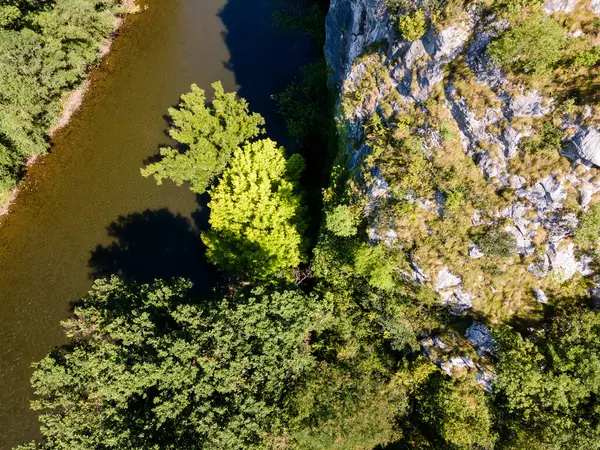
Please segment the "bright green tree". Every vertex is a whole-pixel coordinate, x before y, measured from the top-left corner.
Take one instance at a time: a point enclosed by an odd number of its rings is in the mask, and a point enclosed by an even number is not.
[[[302,198],[298,186],[298,179],[304,166],[303,159],[297,154],[286,161],[283,147],[277,147],[275,142],[267,139],[248,144],[234,151],[230,166],[224,173],[218,185],[210,191],[210,229],[203,234],[202,238],[207,247],[208,259],[221,268],[264,279],[276,273],[296,267],[303,261],[303,233],[305,226],[301,218],[302,209]]]
[[[346,205],[339,205],[326,213],[326,218],[325,227],[334,234],[341,237],[350,237],[356,235],[357,231],[356,221],[351,209]]]
[[[189,283],[181,280],[170,283],[158,281],[151,285],[129,285],[114,277],[110,280],[97,281],[92,290],[75,311],[75,316],[63,324],[71,342],[53,352],[38,363],[32,381],[37,398],[33,408],[41,412],[42,447],[50,449],[203,449],[275,448],[283,438],[287,423],[286,397],[315,366],[307,344],[317,306],[315,298],[291,291],[271,293],[256,289],[251,295],[237,295],[234,299],[203,305],[187,298]]]
[[[409,41],[414,41],[421,38],[427,32],[428,26],[427,20],[424,11],[419,9],[412,14],[404,14],[399,17],[398,22],[399,30],[403,38]]]
[[[160,185],[164,179],[170,179],[179,186],[188,181],[192,192],[203,193],[211,182],[223,172],[227,165],[235,148],[239,145],[263,133],[264,120],[258,113],[249,113],[247,101],[237,97],[235,93],[225,93],[221,83],[216,81],[212,86],[215,92],[212,104],[207,105],[205,92],[196,85],[192,85],[191,92],[184,94],[178,107],[169,109],[172,126],[169,131],[170,136],[180,144],[180,148],[165,147],[160,150],[161,160],[150,164],[141,171],[143,176],[153,176]]]

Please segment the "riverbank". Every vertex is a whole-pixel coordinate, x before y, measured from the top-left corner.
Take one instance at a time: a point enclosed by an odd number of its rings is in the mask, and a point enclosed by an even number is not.
[[[136,0],[122,0],[121,5],[123,12],[115,16],[113,30],[110,35],[100,47],[98,51],[98,58],[94,65],[90,67],[80,85],[67,93],[61,107],[61,113],[54,125],[50,127],[46,133],[51,140],[56,132],[63,128],[68,124],[75,113],[81,106],[88,91],[90,86],[89,75],[101,63],[103,59],[110,51],[113,42],[127,15],[141,12],[149,8],[146,4],[143,8],[136,3]],[[24,166],[25,175],[17,182],[17,184],[7,195],[0,205],[0,217],[6,215],[9,211],[11,206],[16,199],[22,186],[27,171],[42,155],[33,155],[27,159]],[[2,223],[0,220],[0,227]]]

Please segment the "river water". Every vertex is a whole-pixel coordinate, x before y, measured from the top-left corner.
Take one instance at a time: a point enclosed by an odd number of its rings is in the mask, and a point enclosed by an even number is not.
[[[114,273],[143,282],[158,277],[185,276],[194,280],[199,291],[210,291],[217,275],[203,260],[203,249],[198,236],[198,226],[206,221],[206,212],[200,200],[186,189],[166,183],[161,186],[140,176],[139,170],[147,159],[156,154],[159,146],[169,143],[164,114],[193,83],[208,90],[211,82],[220,79],[228,90],[235,89],[249,101],[251,109],[266,116],[269,135],[285,143],[282,124],[274,113],[270,95],[281,90],[314,55],[311,43],[305,38],[282,33],[273,27],[271,17],[273,10],[294,5],[301,0],[147,0],[149,9],[126,20],[109,54],[91,76],[91,87],[80,110],[76,113],[70,124],[55,135],[51,152],[33,166],[9,214],[0,220],[0,449],[10,449],[13,445],[38,437],[36,415],[29,410],[31,365],[64,339],[59,323],[70,315],[73,302],[87,292],[94,278]]]

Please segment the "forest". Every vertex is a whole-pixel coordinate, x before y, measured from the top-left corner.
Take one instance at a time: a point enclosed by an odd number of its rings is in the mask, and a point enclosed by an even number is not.
[[[45,153],[49,147],[49,132],[59,119],[66,94],[81,84],[91,65],[98,61],[100,48],[115,29],[117,15],[125,11],[118,0],[60,0],[56,1],[36,0],[3,0],[0,5],[0,204],[4,203],[24,173],[26,161]]]
[[[467,56],[456,56],[428,91],[416,71],[398,82],[388,49],[380,41],[365,47],[338,83],[330,60],[303,67],[301,78],[273,97],[296,151],[289,151],[268,137],[266,120],[243,98],[216,80],[210,93],[194,84],[168,112],[169,135],[174,141],[141,169],[141,176],[209,196],[208,227],[200,233],[207,260],[219,271],[219,284],[211,295],[195,295],[189,279],[160,279],[144,284],[113,276],[96,280],[89,293],[78,301],[71,318],[61,323],[68,340],[34,365],[32,409],[39,412],[41,438],[17,449],[527,449],[600,449],[600,314],[592,297],[589,273],[554,273],[536,280],[532,270],[550,247],[544,239],[558,228],[575,254],[596,268],[600,235],[600,202],[582,203],[571,188],[558,202],[560,210],[539,206],[528,215],[547,214],[557,221],[572,213],[574,226],[542,217],[536,229],[552,228],[528,249],[514,235],[522,217],[500,215],[547,177],[573,173],[563,154],[570,130],[596,96],[568,85],[547,115],[521,118],[523,135],[504,170],[523,179],[517,188],[496,183],[479,163],[502,151],[494,137],[480,138],[471,154],[461,147],[469,137],[454,112],[466,104],[482,122],[494,106],[498,84],[478,85]],[[1,7],[0,62],[2,187],[12,189],[27,158],[48,149],[47,131],[57,117],[64,93],[81,82],[87,67],[95,61],[99,44],[112,32],[118,2],[96,0],[59,0],[55,2],[14,2]],[[568,46],[565,20],[543,17],[539,1],[417,3],[387,0],[384,4],[396,39],[410,46],[432,30],[463,19],[466,8],[474,3],[493,20],[504,14],[503,30],[486,42],[484,57],[505,71],[506,83],[520,83],[546,94],[572,82],[576,72],[592,84],[598,75],[597,45]],[[312,36],[318,49],[325,45],[323,4],[299,15],[274,17],[278,24]],[[518,113],[481,127],[491,136],[504,133]],[[587,34],[600,33],[600,22],[578,17]],[[414,64],[432,64],[436,52],[414,58]],[[23,90],[36,92],[35,101],[19,99]],[[593,114],[580,122],[594,127]],[[482,19],[476,26],[492,27]]]

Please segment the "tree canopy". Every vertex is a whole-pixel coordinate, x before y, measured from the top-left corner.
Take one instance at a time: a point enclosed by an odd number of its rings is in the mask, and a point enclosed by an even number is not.
[[[48,147],[47,133],[60,114],[65,93],[78,85],[82,80],[90,65],[97,61],[100,46],[115,28],[115,17],[120,11],[118,0],[58,0],[54,2],[13,1],[3,2],[0,11],[0,204],[21,175],[24,162],[31,156],[42,154]]]
[[[223,269],[250,275],[262,279],[281,271],[296,267],[304,260],[303,232],[305,227],[302,217],[302,197],[299,191],[298,181],[304,166],[303,158],[296,154],[286,161],[283,148],[277,147],[275,142],[267,139],[251,143],[234,151],[230,166],[224,173],[218,185],[210,190],[210,229],[203,234],[203,240],[207,247],[207,255],[210,261]]]
[[[194,84],[189,93],[182,95],[178,108],[169,108],[169,114],[172,124],[168,134],[179,143],[179,148],[165,147],[160,150],[161,160],[150,164],[141,171],[143,176],[153,176],[160,185],[164,179],[169,179],[179,186],[188,181],[192,192],[203,193],[206,189],[223,171],[227,166],[234,150],[237,146],[263,133],[264,120],[258,113],[250,113],[246,100],[237,97],[235,93],[225,93],[221,82],[216,82],[211,85],[215,91],[212,103],[207,106],[205,92]]]
[[[286,425],[286,397],[316,365],[307,345],[317,309],[315,298],[292,291],[274,292],[256,289],[252,293],[203,305],[188,299],[189,282],[179,280],[138,286],[127,284],[114,277],[109,280],[98,280],[89,294],[75,310],[74,318],[62,323],[71,343],[56,350],[37,364],[32,383],[38,398],[33,407],[40,412],[45,448],[83,449],[96,448],[112,449],[253,448],[274,446],[284,433]]]
[[[600,390],[600,313],[573,306],[567,310],[561,310],[551,322],[527,337],[509,327],[501,327],[495,332],[498,348],[498,380],[496,385],[499,390],[501,408],[506,408],[503,421],[505,429],[504,435],[511,448],[548,449],[591,449],[600,448],[600,412],[598,401]]]

